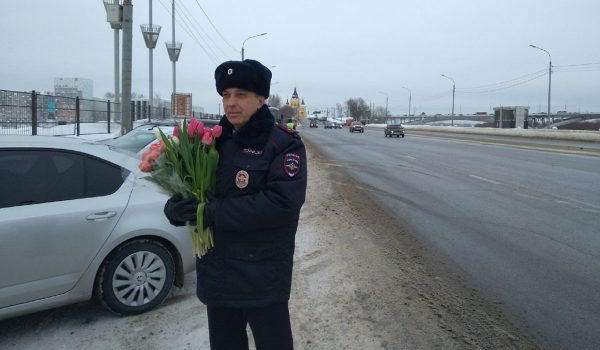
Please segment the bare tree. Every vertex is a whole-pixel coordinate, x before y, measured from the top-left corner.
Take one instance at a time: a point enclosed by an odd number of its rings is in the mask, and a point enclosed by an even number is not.
[[[281,101],[281,97],[277,94],[273,94],[275,95],[272,95],[268,98],[267,103],[269,106],[277,108],[281,108],[282,103]]]
[[[344,109],[342,104],[338,102],[337,104],[336,102],[335,113],[336,117],[343,117],[343,111]]]
[[[293,117],[295,113],[294,109],[290,106],[288,105],[284,105],[284,106],[280,108],[280,114],[282,118],[285,122],[285,120]]]
[[[385,107],[378,106],[377,108],[376,106],[373,115],[373,122],[377,123],[381,123],[386,121],[386,111]]]
[[[115,96],[115,94],[111,92],[107,92],[104,94],[104,98],[107,99],[113,99]]]
[[[363,99],[359,97],[360,98],[351,98],[346,101],[346,106],[348,110],[349,116],[355,120],[367,119],[370,111],[369,108]]]

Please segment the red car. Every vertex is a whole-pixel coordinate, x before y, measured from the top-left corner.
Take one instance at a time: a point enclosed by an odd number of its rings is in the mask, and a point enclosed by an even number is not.
[[[353,133],[353,132],[357,132],[364,133],[364,126],[359,122],[352,122],[349,126],[349,131]]]

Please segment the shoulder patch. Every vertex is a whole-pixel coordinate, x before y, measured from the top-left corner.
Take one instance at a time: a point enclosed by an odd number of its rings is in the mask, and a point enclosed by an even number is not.
[[[289,177],[293,177],[297,175],[300,171],[301,163],[301,158],[299,154],[297,153],[286,153],[284,157],[283,163],[283,167],[285,172],[288,176]]]
[[[276,125],[279,130],[283,131],[288,134],[296,138],[300,139],[300,137],[297,131],[292,129],[287,128],[287,126],[280,124],[278,124]]]

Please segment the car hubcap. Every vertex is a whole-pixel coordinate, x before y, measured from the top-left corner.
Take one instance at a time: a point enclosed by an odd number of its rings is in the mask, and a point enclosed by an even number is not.
[[[138,306],[143,305],[153,300],[164,288],[166,277],[166,268],[162,259],[154,253],[146,251],[134,253],[123,259],[115,271],[112,281],[113,291],[117,299],[122,303],[129,306]]]

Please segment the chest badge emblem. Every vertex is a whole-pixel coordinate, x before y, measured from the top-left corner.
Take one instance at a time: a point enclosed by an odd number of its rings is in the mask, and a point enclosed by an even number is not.
[[[249,182],[249,175],[246,171],[242,170],[241,170],[237,172],[235,179],[235,183],[238,188],[242,189],[247,187]]]

